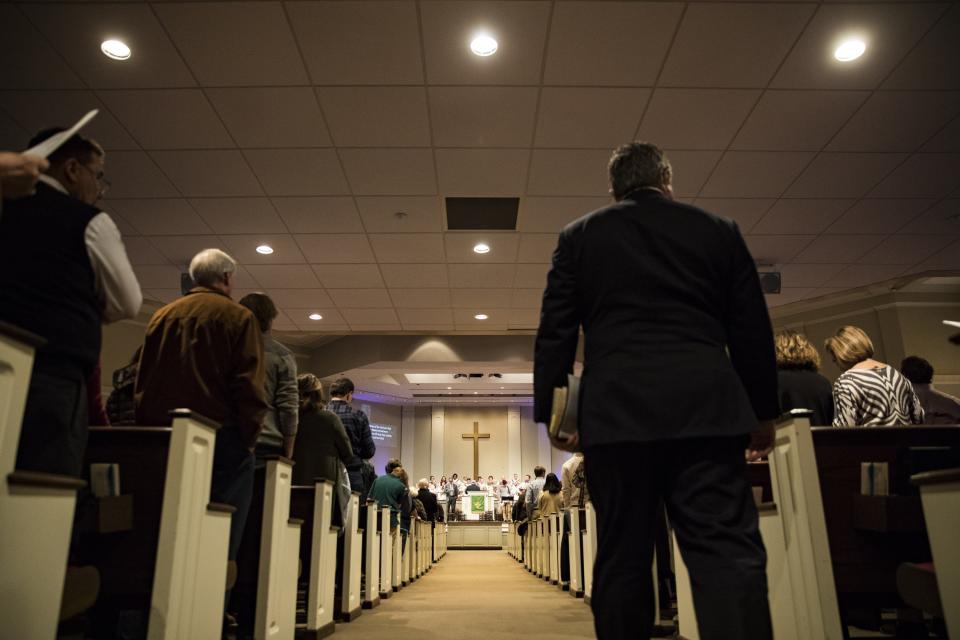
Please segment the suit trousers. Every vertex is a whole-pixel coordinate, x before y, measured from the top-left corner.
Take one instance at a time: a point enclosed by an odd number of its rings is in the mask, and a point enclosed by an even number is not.
[[[29,386],[17,454],[16,469],[60,474],[78,477],[83,476],[83,462],[88,436],[88,410],[85,378],[79,367],[51,365],[42,369],[35,365]]]
[[[654,620],[654,597],[651,573],[658,512],[665,505],[690,577],[700,636],[704,640],[761,640],[772,638],[765,569],[766,557],[752,492],[745,475],[745,436],[683,439],[595,446],[585,449],[585,475],[597,518],[598,543],[591,603],[599,640],[649,638]]]

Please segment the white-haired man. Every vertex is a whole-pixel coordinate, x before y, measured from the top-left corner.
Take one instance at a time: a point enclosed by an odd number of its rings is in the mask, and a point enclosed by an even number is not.
[[[233,505],[237,508],[231,523],[229,558],[235,560],[253,492],[254,449],[268,405],[265,398],[264,352],[259,324],[253,313],[230,298],[237,262],[219,249],[205,249],[192,258],[189,273],[196,286],[183,297],[159,309],[148,324],[135,387],[136,416],[138,424],[153,425],[169,424],[169,411],[179,407],[188,408],[223,425],[217,434],[210,500]]]

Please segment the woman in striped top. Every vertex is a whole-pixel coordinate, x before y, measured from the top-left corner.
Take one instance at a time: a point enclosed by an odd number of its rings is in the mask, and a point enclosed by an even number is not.
[[[836,335],[827,339],[825,346],[835,363],[844,371],[833,385],[834,411],[833,426],[898,426],[923,423],[924,415],[920,402],[910,382],[892,367],[873,359],[874,349],[871,340],[862,329],[852,326],[844,326],[837,331]]]

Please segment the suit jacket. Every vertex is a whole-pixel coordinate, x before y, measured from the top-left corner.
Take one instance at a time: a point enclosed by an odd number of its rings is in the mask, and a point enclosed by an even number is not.
[[[560,234],[542,303],[541,321],[535,345],[535,421],[549,422],[553,387],[566,385],[566,375],[572,372],[580,328],[584,333],[584,363],[580,400],[580,434],[582,446],[681,438],[746,434],[757,428],[757,419],[772,419],[778,415],[777,378],[771,326],[755,265],[735,222],[668,199],[654,190],[637,190],[622,201],[589,214],[568,225]]]
[[[418,492],[417,497],[423,505],[425,512],[426,518],[428,521],[432,521],[436,520],[436,516],[438,509],[438,503],[436,495],[435,495],[427,489],[421,488]]]

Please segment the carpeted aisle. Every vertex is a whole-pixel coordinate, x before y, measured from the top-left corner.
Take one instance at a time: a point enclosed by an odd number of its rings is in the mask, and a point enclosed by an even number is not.
[[[531,575],[503,551],[450,551],[445,558],[423,577],[371,610],[366,610],[355,622],[338,624],[333,638],[340,640],[380,639],[399,640],[426,640],[454,638],[464,640],[594,638],[592,615],[588,606],[552,585]]]

